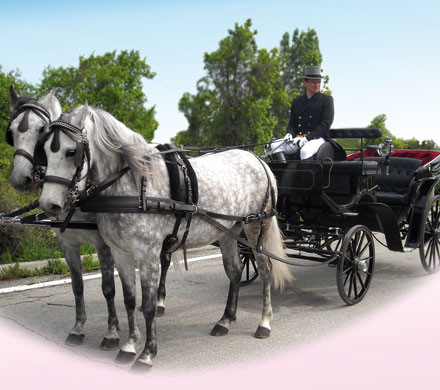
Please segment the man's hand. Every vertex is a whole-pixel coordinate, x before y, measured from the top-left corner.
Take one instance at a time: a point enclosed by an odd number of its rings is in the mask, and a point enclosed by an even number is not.
[[[293,141],[293,137],[291,133],[287,133],[284,138],[284,142],[291,142]]]
[[[299,139],[297,143],[297,146],[300,148],[302,148],[308,141],[306,137],[303,137],[299,138]]]

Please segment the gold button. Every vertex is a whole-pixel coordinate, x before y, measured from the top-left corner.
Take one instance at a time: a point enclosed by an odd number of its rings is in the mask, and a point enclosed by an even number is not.
[[[301,115],[300,117],[299,115],[299,119],[302,119]]]
[[[309,118],[312,118],[312,115],[309,115]]]
[[[301,127],[301,124],[299,124],[298,127]]]

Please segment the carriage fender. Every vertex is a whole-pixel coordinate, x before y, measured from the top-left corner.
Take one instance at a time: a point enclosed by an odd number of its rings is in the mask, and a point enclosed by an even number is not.
[[[435,194],[435,189],[440,180],[438,177],[423,180],[415,195],[414,203],[412,205],[409,218],[409,229],[407,239],[405,246],[412,248],[416,248],[419,246],[421,229],[424,221],[426,208],[427,205]]]
[[[361,221],[373,231],[381,231],[385,236],[387,248],[393,251],[400,252],[404,252],[398,224],[395,216],[391,208],[387,204],[376,202],[363,202],[360,206],[359,210],[364,217]]]

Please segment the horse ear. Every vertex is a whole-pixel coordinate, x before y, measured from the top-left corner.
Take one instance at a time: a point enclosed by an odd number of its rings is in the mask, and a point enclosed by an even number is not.
[[[51,105],[50,103],[52,99],[54,99],[58,100],[55,95],[56,93],[56,89],[55,87],[51,89],[47,95],[40,99],[41,104],[46,107],[50,107]]]
[[[9,89],[9,102],[10,100],[9,109],[12,116],[15,111],[15,107],[18,100],[20,96],[16,91],[13,85],[11,85]]]
[[[55,87],[50,90],[48,94],[42,98],[39,99],[39,102],[49,111],[51,115],[51,119],[53,120],[57,118],[61,115],[62,109],[61,104],[56,96],[57,88]]]
[[[85,125],[85,121],[87,116],[89,107],[87,101],[84,105],[82,110],[79,116],[80,120],[79,119],[79,124],[78,128],[83,129]]]

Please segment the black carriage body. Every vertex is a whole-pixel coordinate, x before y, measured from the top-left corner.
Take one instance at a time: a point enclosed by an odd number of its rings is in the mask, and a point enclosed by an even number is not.
[[[345,161],[317,160],[274,162],[268,163],[277,178],[279,193],[277,208],[280,214],[281,226],[287,238],[298,239],[298,229],[303,237],[305,229],[315,236],[317,231],[330,231],[327,229],[339,229],[343,232],[356,225],[364,225],[372,231],[384,233],[387,246],[392,251],[404,251],[419,247],[427,206],[435,194],[435,189],[439,181],[440,161],[440,152],[416,151],[396,151],[388,157],[379,157],[376,152],[367,150],[350,155]],[[332,133],[339,138],[348,137],[370,137],[369,132],[373,129],[352,129],[347,132],[336,130]]]
[[[384,157],[378,156],[377,148],[362,148],[362,138],[377,138],[381,135],[378,129],[330,130],[332,138],[361,138],[361,151],[348,156],[345,161],[336,161],[332,158],[318,157],[314,160],[290,161],[272,161],[269,165],[277,179],[279,193],[277,205],[280,225],[285,237],[286,255],[296,260],[313,261],[335,267],[338,290],[343,301],[351,305],[361,301],[369,288],[374,270],[375,254],[373,232],[384,233],[387,249],[402,252],[419,248],[421,262],[427,272],[435,272],[440,266],[438,249],[440,245],[440,196],[435,193],[440,177],[440,151],[396,151]]]

